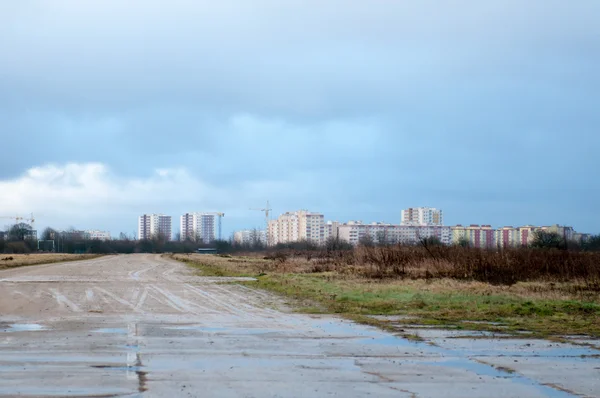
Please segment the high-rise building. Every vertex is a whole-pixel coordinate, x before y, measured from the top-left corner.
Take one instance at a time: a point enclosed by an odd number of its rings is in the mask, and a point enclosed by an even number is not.
[[[186,213],[180,217],[180,240],[187,240],[200,241],[205,243],[209,243],[214,241],[221,236],[220,227],[221,229],[220,217],[222,217],[224,213],[212,212],[204,213],[196,212],[191,213]]]
[[[324,226],[324,235],[325,241],[326,241],[331,238],[335,239],[339,239],[339,227],[340,223],[337,221],[327,221]]]
[[[434,208],[426,207],[419,207],[417,208],[410,208],[402,210],[401,219],[401,225],[410,225],[433,226],[443,226],[443,215],[442,210]]]
[[[254,245],[259,244],[266,245],[266,230],[259,230],[255,229],[253,230],[243,230],[234,232],[234,236],[233,239],[235,243],[242,245]]]
[[[320,244],[324,243],[326,239],[325,234],[325,226],[323,214],[302,210],[294,212],[288,212],[279,216],[276,220],[269,221],[267,234],[270,245],[275,245],[279,243],[285,243],[305,240]]]
[[[143,240],[161,236],[168,240],[172,240],[172,221],[171,216],[160,214],[145,214],[140,216],[138,222],[138,239]]]

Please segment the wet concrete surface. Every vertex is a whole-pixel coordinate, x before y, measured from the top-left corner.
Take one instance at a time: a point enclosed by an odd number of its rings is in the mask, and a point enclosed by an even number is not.
[[[234,279],[223,285],[220,279],[194,276],[184,265],[152,255],[122,255],[77,262],[24,268],[0,272],[0,396],[17,396],[232,397],[318,397],[325,396],[362,397],[600,397],[600,351],[592,346],[598,342],[581,335],[575,337],[586,345],[557,343],[543,340],[473,336],[457,330],[414,329],[426,342],[413,342],[376,329],[329,316],[311,316],[290,313],[282,300],[267,293],[236,284]]]

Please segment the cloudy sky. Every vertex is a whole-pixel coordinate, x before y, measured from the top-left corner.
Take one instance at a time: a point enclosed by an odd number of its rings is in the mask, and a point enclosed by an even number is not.
[[[160,212],[176,216],[187,211],[225,211],[225,232],[262,225],[262,213],[248,210],[270,200],[275,213],[301,209],[323,212],[327,219],[399,222],[401,208],[430,205],[444,209],[446,224],[487,223],[499,225],[567,223],[584,232],[600,232],[600,184],[597,177],[600,163],[600,2],[596,0],[377,1],[339,0],[136,1],[22,0],[0,2],[0,216],[35,213],[38,226],[95,228],[132,234],[141,213]]]

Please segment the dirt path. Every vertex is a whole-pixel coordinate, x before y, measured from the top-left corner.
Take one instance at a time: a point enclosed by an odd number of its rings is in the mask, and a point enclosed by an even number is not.
[[[182,264],[154,255],[139,254],[101,257],[93,260],[29,267],[0,272],[0,396],[142,396],[297,397],[334,396],[355,397],[370,396],[411,397],[481,397],[600,396],[600,362],[594,349],[534,340],[493,339],[485,340],[462,339],[440,332],[429,332],[428,339],[436,344],[413,343],[377,330],[331,317],[299,315],[287,312],[281,300],[266,293],[242,286],[227,278],[198,277]]]

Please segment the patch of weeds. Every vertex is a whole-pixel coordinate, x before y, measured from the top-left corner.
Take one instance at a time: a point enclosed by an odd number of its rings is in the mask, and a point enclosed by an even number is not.
[[[265,263],[254,259],[251,268],[246,261],[237,265],[232,261],[220,266],[217,258],[209,264],[192,262],[186,262],[208,276],[259,276],[252,286],[275,292],[296,299],[301,303],[299,311],[305,313],[336,313],[359,322],[393,330],[404,325],[416,324],[513,334],[522,337],[521,331],[532,331],[526,337],[543,337],[551,335],[582,334],[594,336],[600,335],[600,304],[593,302],[527,297],[497,290],[490,294],[489,289],[471,290],[468,283],[460,284],[452,283],[449,288],[440,281],[423,285],[410,280],[390,280],[378,281],[335,272],[307,273],[288,272],[275,268],[269,268],[268,274],[259,270]],[[374,319],[368,315],[403,315],[414,318],[392,322]],[[475,321],[478,323],[463,323],[463,321]],[[501,323],[495,325],[489,322]]]

